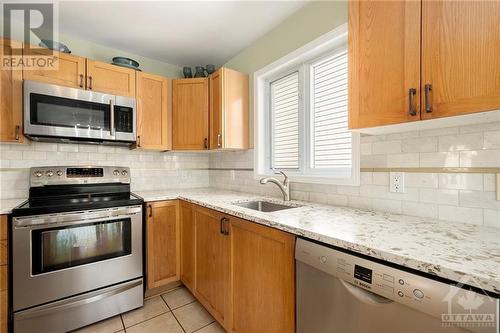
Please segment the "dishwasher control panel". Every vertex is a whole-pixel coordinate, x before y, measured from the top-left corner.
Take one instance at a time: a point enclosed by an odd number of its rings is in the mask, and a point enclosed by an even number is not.
[[[439,318],[453,311],[465,310],[461,305],[459,299],[468,299],[471,292],[481,305],[481,312],[488,313],[497,314],[499,303],[498,299],[489,297],[486,294],[462,289],[460,284],[456,285],[447,284],[439,281],[386,265],[309,241],[302,239],[297,239],[295,256],[296,260],[306,264],[348,283],[342,283],[349,289],[357,287],[376,295],[385,302],[394,301]]]

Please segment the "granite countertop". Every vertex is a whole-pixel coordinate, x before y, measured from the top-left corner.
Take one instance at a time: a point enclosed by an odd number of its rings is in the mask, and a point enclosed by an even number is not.
[[[432,219],[324,205],[307,202],[291,201],[302,206],[296,208],[268,213],[256,211],[233,205],[234,202],[264,198],[259,196],[213,189],[197,189],[193,190],[182,190],[137,192],[146,201],[168,200],[178,198],[248,220],[339,247],[431,274],[454,281],[460,282],[500,294],[500,229],[474,225],[446,222]]]
[[[445,222],[439,220],[325,205],[307,202],[291,201],[292,204],[301,205],[300,207],[269,213],[256,211],[233,205],[234,202],[261,199],[279,202],[279,199],[271,199],[256,195],[210,189],[180,189],[176,190],[135,192],[147,201],[181,199],[251,221],[346,249],[448,279],[478,287],[496,293],[500,293],[500,229],[474,225]],[[25,199],[0,200],[0,214],[7,214]]]

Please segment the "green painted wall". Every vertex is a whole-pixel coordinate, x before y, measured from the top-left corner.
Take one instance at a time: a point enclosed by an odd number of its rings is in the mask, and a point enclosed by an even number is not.
[[[76,37],[67,35],[60,31],[59,38],[62,43],[66,44],[73,54],[104,62],[111,63],[111,59],[116,56],[123,56],[128,57],[137,61],[140,63],[140,69],[145,72],[162,75],[173,78],[182,76],[182,69],[178,66],[141,56],[133,53],[115,49]]]
[[[228,61],[224,66],[249,74],[250,78],[250,139],[253,144],[253,76],[254,72],[273,62],[322,35],[347,22],[347,1],[316,1],[309,4],[288,18],[278,26]]]

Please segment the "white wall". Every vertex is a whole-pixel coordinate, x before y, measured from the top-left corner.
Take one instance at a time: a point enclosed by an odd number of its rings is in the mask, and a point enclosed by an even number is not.
[[[500,167],[500,122],[489,124],[447,128],[443,129],[381,136],[365,136],[361,138],[361,160],[362,168],[418,168],[420,172],[409,172],[405,174],[406,193],[389,193],[389,172],[361,172],[361,186],[340,186],[304,183],[291,183],[291,199],[310,201],[351,207],[442,219],[453,222],[460,222],[500,227],[500,201],[495,201],[495,175],[486,173],[458,173],[436,172],[441,170],[434,170],[430,173],[421,168],[468,167],[475,168]],[[281,194],[273,184],[261,185],[253,176],[253,150],[243,152],[221,152],[210,155],[210,186],[222,189],[278,196]]]

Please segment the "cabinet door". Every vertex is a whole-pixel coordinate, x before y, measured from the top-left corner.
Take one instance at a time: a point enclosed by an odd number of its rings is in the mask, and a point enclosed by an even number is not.
[[[55,51],[52,51],[55,57],[55,69],[37,69],[25,68],[23,71],[24,79],[71,87],[78,88],[85,88],[85,58]],[[42,55],[47,55],[47,49],[41,49],[36,51],[30,51]],[[24,55],[23,58],[27,61],[32,55]]]
[[[226,68],[221,68],[210,76],[210,149],[249,149],[248,93],[248,75]]]
[[[1,86],[0,93],[0,141],[7,142],[23,142],[22,127],[22,70],[5,67],[0,67]],[[2,64],[12,56],[12,48],[20,48],[22,44],[5,39],[0,39],[1,46],[0,49],[0,59]],[[17,43],[17,45],[10,44]]]
[[[225,326],[230,310],[230,270],[229,237],[225,235],[221,232],[221,214],[211,210],[196,206],[193,206],[193,210],[195,225],[195,295],[198,299],[217,321]]]
[[[415,121],[420,119],[420,46],[421,2],[412,0],[400,1],[384,1],[369,0],[365,1],[349,1],[349,48],[348,52],[349,70],[349,127],[353,129]],[[410,111],[410,98],[414,100]]]
[[[180,240],[178,212],[178,202],[176,201],[163,201],[147,203],[147,241],[147,285],[148,289],[155,288],[179,280],[180,250]]]
[[[121,96],[128,96],[135,97],[136,74],[135,70],[114,65],[88,59],[87,60],[87,89]]]
[[[208,149],[208,129],[209,125],[208,120],[209,115],[208,84],[208,78],[193,78],[191,79],[181,79],[173,80],[173,95],[172,99],[173,107],[173,132],[172,145],[174,150],[199,150]]]
[[[0,247],[1,254],[0,279],[0,333],[7,333],[8,313],[8,288],[7,290],[8,282],[8,278],[7,253],[7,226],[8,220],[7,215],[0,215],[0,233],[1,249]]]
[[[423,1],[422,6],[422,89],[428,84],[432,85],[432,89],[429,94],[427,107],[422,109],[424,119],[449,116],[491,110],[500,108],[500,5],[500,1],[437,1]],[[425,106],[425,96],[423,96],[421,105]]]
[[[194,267],[195,257],[194,251],[195,247],[194,232],[194,221],[192,208],[192,204],[180,200],[180,216],[181,238],[181,255],[180,278],[184,285],[194,293],[194,273],[195,275]]]
[[[246,333],[259,332],[295,332],[295,310],[294,247],[295,238],[293,235],[236,218],[231,218],[231,238],[232,272],[231,277],[233,285],[232,294],[232,332]]]
[[[137,146],[144,149],[161,150],[167,150],[171,149],[171,121],[170,80],[164,77],[145,73],[137,72],[137,79]]]
[[[214,72],[210,77],[210,149],[219,149],[223,147],[222,137],[223,133],[222,116],[223,118],[223,70],[222,68]]]

